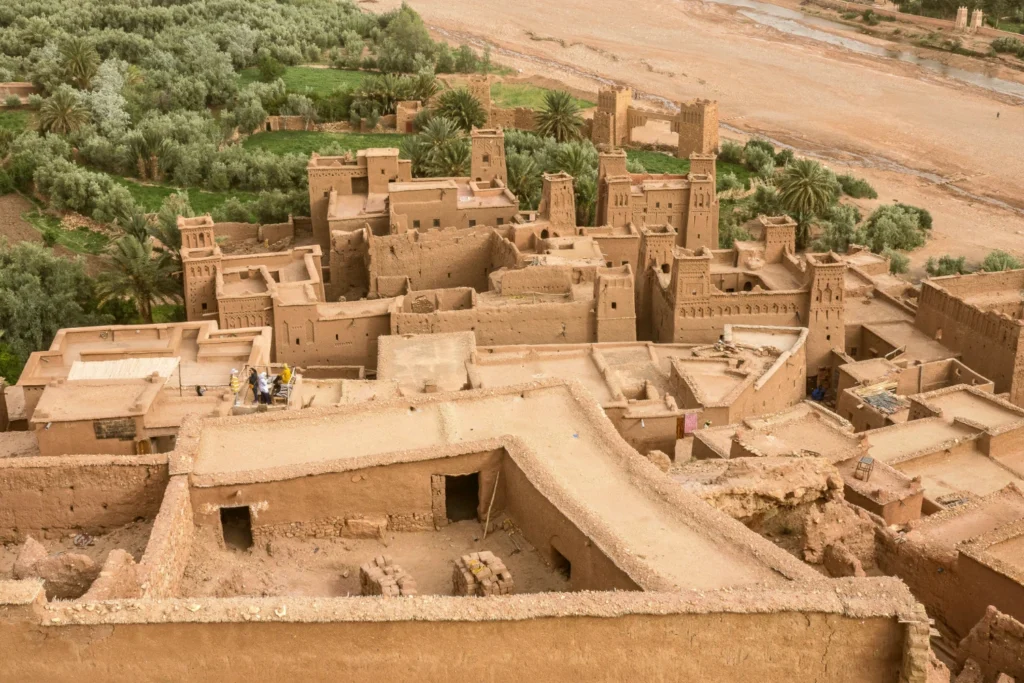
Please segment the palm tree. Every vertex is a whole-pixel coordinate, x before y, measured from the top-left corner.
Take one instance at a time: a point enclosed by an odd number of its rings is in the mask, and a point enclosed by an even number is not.
[[[100,62],[100,58],[95,48],[89,40],[81,37],[72,37],[64,41],[60,48],[60,54],[63,68],[66,75],[79,89],[85,90],[89,88],[92,78],[96,75]]]
[[[555,138],[557,142],[563,142],[580,139],[583,122],[578,104],[573,96],[565,91],[551,91],[546,94],[543,108],[536,115],[537,132],[542,136]]]
[[[428,102],[439,90],[439,85],[433,73],[421,73],[414,77],[412,88],[412,94],[413,98],[422,102]]]
[[[469,131],[474,127],[479,127],[485,125],[487,118],[487,114],[478,100],[465,88],[460,88],[446,91],[437,98],[436,115],[454,121],[463,131]]]
[[[89,120],[89,112],[76,91],[66,85],[62,85],[48,98],[42,104],[39,111],[39,128],[44,132],[59,134],[69,134],[84,126]]]
[[[111,244],[106,254],[107,268],[97,277],[97,291],[100,304],[117,299],[126,299],[135,303],[144,322],[153,323],[153,304],[180,299],[180,289],[172,274],[172,265],[165,259],[159,258],[155,251],[152,239],[147,237],[140,241],[131,235],[125,235]]]
[[[115,219],[114,222],[126,235],[134,238],[139,241],[145,240],[150,235],[151,224],[145,213],[135,207],[131,209],[122,211]]]
[[[464,135],[458,124],[454,121],[450,119],[438,116],[429,120],[429,121],[419,136],[424,143],[429,153],[432,153],[452,141],[461,139]]]
[[[817,162],[807,159],[800,159],[793,162],[782,171],[777,182],[779,199],[784,209],[796,217],[798,225],[797,243],[799,247],[805,246],[808,239],[810,221],[815,216],[823,214],[835,199],[836,191],[834,178],[828,170]]]
[[[180,278],[182,271],[181,253],[182,241],[181,234],[177,224],[178,216],[191,217],[195,215],[187,191],[182,190],[166,198],[158,211],[156,223],[150,226],[149,233],[156,242],[154,249],[160,254],[160,258],[170,263],[174,277]]]
[[[535,207],[536,194],[540,186],[541,173],[532,156],[523,153],[511,152],[507,157],[506,163],[508,180],[507,185],[508,189],[518,198],[521,209],[526,210]]]
[[[577,179],[596,174],[598,163],[597,149],[588,141],[574,141],[564,144],[559,148],[555,157],[556,170],[565,172]]]
[[[471,153],[470,146],[465,139],[456,139],[448,142],[431,154],[426,163],[426,168],[429,175],[436,177],[467,177],[471,171]]]

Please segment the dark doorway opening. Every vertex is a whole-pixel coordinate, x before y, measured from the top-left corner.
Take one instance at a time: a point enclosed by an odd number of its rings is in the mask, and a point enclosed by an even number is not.
[[[224,542],[227,547],[242,550],[249,550],[253,545],[251,518],[249,507],[226,507],[220,509],[220,513]]]
[[[753,284],[749,281],[745,283],[743,287],[743,291],[748,292],[752,290],[753,288]]]
[[[553,569],[557,572],[566,580],[571,580],[571,562],[563,555],[552,546],[551,551],[552,563]]]
[[[477,472],[469,475],[459,476],[445,476],[445,492],[446,516],[452,522],[477,519],[478,515],[477,511],[479,506],[479,476]]]

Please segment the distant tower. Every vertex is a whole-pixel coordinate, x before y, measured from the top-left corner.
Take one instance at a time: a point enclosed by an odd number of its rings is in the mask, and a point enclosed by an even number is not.
[[[960,6],[957,10],[954,29],[957,31],[965,32],[967,30],[968,10],[967,6]]]
[[[795,244],[797,224],[791,217],[783,215],[774,217],[760,216],[758,220],[762,227],[762,238],[765,244],[765,263],[780,263],[785,252],[795,253]]]
[[[690,173],[693,174],[707,175],[711,176],[712,180],[717,181],[716,162],[718,154],[713,152],[705,154],[694,152],[689,155],[690,165]]]
[[[625,150],[619,149],[599,152],[599,160],[597,184],[598,198],[595,225],[600,226],[612,225],[618,227],[627,225],[631,219],[630,196],[631,181],[627,169],[627,156]]]
[[[569,174],[562,172],[555,174],[543,174],[542,197],[539,206],[538,212],[541,218],[549,221],[553,228],[563,228],[575,232],[576,222],[575,196],[573,186],[573,178]]]
[[[696,253],[688,250],[676,248],[672,254],[671,278],[669,291],[672,298],[673,306],[671,321],[671,329],[667,329],[664,321],[652,320],[653,340],[657,342],[697,342],[710,341],[707,330],[685,328],[680,321],[701,316],[710,304],[712,288],[710,275],[711,253],[707,249]]]
[[[691,173],[689,177],[690,182],[689,199],[684,224],[677,233],[676,245],[695,250],[705,247],[712,249],[718,249],[718,231],[719,205],[712,176]]]
[[[592,141],[596,144],[603,144],[611,146],[620,146],[626,144],[630,141],[630,131],[628,119],[628,111],[632,104],[632,90],[625,87],[613,87],[599,90],[597,111],[594,116],[592,128]]]
[[[689,158],[691,154],[696,153],[704,154],[717,153],[719,146],[719,134],[718,105],[717,101],[705,100],[698,99],[691,103],[681,103],[677,123],[679,138],[677,157],[683,159]]]
[[[178,216],[177,221],[177,226],[181,235],[182,249],[188,249],[211,248],[215,246],[214,231],[214,222],[209,214],[196,217],[190,217]]]
[[[468,79],[466,87],[472,96],[480,102],[484,112],[490,121],[490,110],[492,105],[491,92],[491,84],[489,75],[470,75]]]
[[[815,256],[808,256],[807,260],[810,271],[810,297],[807,322],[808,333],[806,354],[807,360],[807,378],[818,377],[820,372],[830,367],[829,356],[832,348],[845,350],[844,293],[846,263],[832,253]]]
[[[636,320],[634,296],[634,278],[630,266],[626,265],[610,268],[599,268],[595,277],[594,288],[596,323],[596,342],[612,341],[636,341]]]
[[[474,128],[471,133],[471,179],[475,181],[489,184],[496,179],[507,185],[507,174],[504,141],[504,134],[502,128],[490,129],[478,129]]]
[[[971,16],[970,32],[974,33],[981,29],[983,24],[983,11],[980,9],[975,9]]]

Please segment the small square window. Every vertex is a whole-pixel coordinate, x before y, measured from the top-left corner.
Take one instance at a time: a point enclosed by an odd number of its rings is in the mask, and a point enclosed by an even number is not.
[[[206,303],[202,303],[202,310],[207,310],[208,306],[208,304]]]
[[[606,262],[606,267],[613,267],[613,262],[609,261]]]
[[[660,202],[656,202],[656,208],[660,208]]]
[[[469,222],[469,227],[474,227],[477,225],[477,221],[474,219],[470,219]]]
[[[482,162],[486,164],[490,163],[490,155],[485,153],[482,157]]]
[[[421,224],[420,220],[414,220],[413,223],[413,227],[416,228],[420,228],[421,226]]]
[[[669,209],[673,208],[673,203],[668,203],[668,207]]]
[[[440,227],[440,219],[433,219],[432,223],[433,227]]]
[[[499,226],[504,224],[504,219],[500,217],[496,220],[497,225],[499,225]]]
[[[611,304],[611,308],[614,310],[617,309],[617,302],[612,302]]]
[[[330,193],[329,191],[325,191],[324,193],[324,197],[327,198],[329,197]]]

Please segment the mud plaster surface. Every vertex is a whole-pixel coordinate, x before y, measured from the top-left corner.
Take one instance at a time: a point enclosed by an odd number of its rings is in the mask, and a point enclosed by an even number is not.
[[[375,539],[328,538],[323,539],[278,537],[248,551],[225,548],[219,541],[215,527],[197,528],[197,534],[180,592],[181,597],[291,596],[330,597],[358,596],[360,592],[359,566],[385,553],[414,578],[420,595],[452,595],[452,573],[455,560],[468,553],[489,550],[501,558],[512,574],[517,593],[567,592],[569,583],[562,575],[545,564],[539,553],[517,532],[499,528],[482,539],[482,525],[474,520],[451,524],[440,531],[388,533],[383,543]],[[516,553],[516,543],[523,550]]]
[[[77,532],[56,539],[36,538],[50,554],[70,552],[89,556],[98,566],[102,566],[111,550],[122,549],[129,553],[136,561],[140,561],[150,536],[153,524],[152,520],[129,523],[106,534],[91,536],[92,544],[80,547],[73,544]],[[21,548],[21,544],[0,544],[0,580],[12,578],[13,565]]]
[[[607,553],[615,554],[633,570],[645,576],[640,585],[709,588],[757,584],[777,585],[807,573],[805,569],[748,538],[726,518],[713,515],[702,503],[683,494],[623,442],[581,384],[564,386],[524,385],[498,390],[442,394],[376,404],[370,413],[364,407],[280,415],[260,421],[243,418],[226,418],[204,424],[196,455],[193,482],[226,483],[304,474],[324,467],[344,469],[348,460],[361,467],[392,462],[404,452],[437,453],[466,444],[506,439],[524,454],[515,458],[537,488],[587,527],[592,538],[601,537]]]

